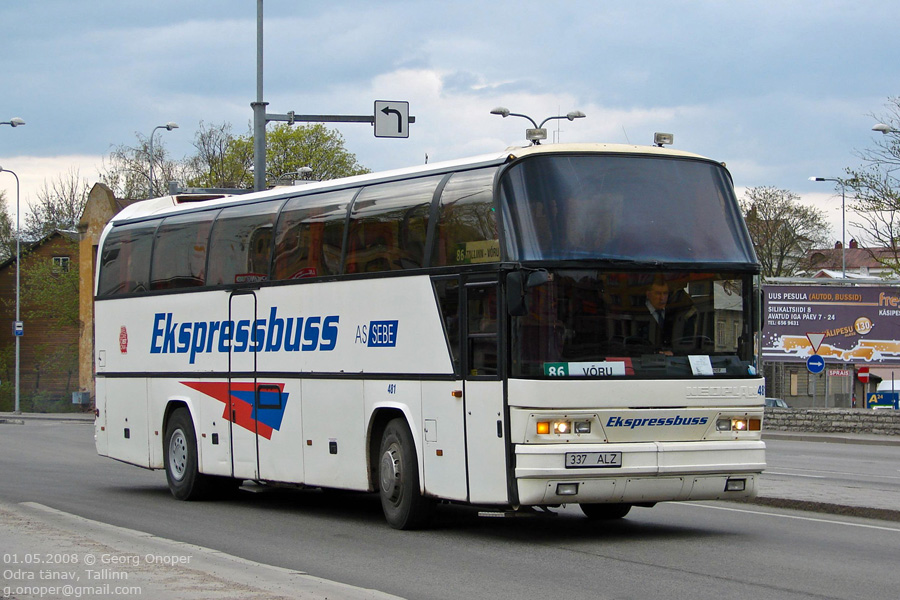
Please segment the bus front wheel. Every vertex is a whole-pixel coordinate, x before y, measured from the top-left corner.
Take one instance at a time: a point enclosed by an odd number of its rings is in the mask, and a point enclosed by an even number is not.
[[[629,504],[580,504],[579,507],[588,519],[595,520],[614,520],[623,518],[628,514],[632,506]]]
[[[382,507],[387,522],[396,529],[416,529],[425,526],[432,515],[434,503],[420,494],[418,468],[415,448],[411,433],[404,420],[399,418],[390,421],[384,431],[380,448],[379,469],[379,489]]]
[[[195,500],[204,497],[208,491],[210,484],[210,478],[199,472],[196,436],[189,411],[185,408],[179,408],[172,413],[167,423],[164,440],[164,462],[168,485],[173,496],[180,500]]]

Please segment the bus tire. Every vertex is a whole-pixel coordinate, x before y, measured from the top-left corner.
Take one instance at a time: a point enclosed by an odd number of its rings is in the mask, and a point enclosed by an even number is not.
[[[380,448],[378,473],[380,498],[385,517],[390,526],[396,529],[406,530],[420,528],[426,525],[433,513],[434,502],[420,494],[418,468],[414,443],[409,429],[403,419],[397,418],[389,422],[384,431]]]
[[[171,414],[166,426],[164,441],[164,462],[167,480],[170,491],[175,498],[181,500],[196,500],[205,497],[209,490],[211,482],[211,477],[200,474],[199,469],[196,436],[189,411],[185,408],[178,408]]]
[[[579,507],[587,518],[591,520],[602,520],[606,521],[620,519],[626,516],[632,508],[632,504],[580,504]]]

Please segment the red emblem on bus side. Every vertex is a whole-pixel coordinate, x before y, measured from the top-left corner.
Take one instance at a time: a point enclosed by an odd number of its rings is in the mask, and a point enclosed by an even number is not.
[[[128,336],[127,331],[125,326],[122,326],[120,330],[119,340],[120,350],[122,354],[126,354],[128,345]]]

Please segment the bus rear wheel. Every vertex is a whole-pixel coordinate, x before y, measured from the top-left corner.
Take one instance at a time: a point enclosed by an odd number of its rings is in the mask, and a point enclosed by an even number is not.
[[[211,478],[199,472],[196,436],[189,411],[185,408],[179,408],[172,413],[167,423],[164,439],[164,462],[168,485],[173,496],[180,500],[196,500],[205,497],[211,486]]]
[[[378,473],[380,498],[385,518],[391,527],[403,530],[421,528],[427,524],[433,514],[434,502],[420,494],[418,468],[414,443],[410,431],[403,419],[398,418],[389,422],[384,431],[380,448]]]
[[[613,520],[620,519],[626,516],[632,508],[632,504],[580,504],[579,507],[588,519],[593,520]]]

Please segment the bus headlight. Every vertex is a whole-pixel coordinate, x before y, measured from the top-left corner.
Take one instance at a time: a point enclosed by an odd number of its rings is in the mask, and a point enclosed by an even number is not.
[[[536,424],[536,433],[540,435],[546,435],[551,433],[559,435],[572,434],[587,434],[591,433],[591,425],[590,421],[581,421],[573,423],[571,420],[557,420],[553,421],[538,421]]]
[[[550,414],[532,414],[526,437],[526,443],[554,443],[580,441],[585,443],[592,442],[606,442],[603,429],[596,414]]]
[[[556,434],[566,434],[571,433],[572,429],[570,421],[562,420],[564,421],[557,421],[553,422],[553,432]]]
[[[750,417],[745,416],[741,417],[721,417],[716,420],[716,430],[722,432],[733,431],[737,432],[746,431],[761,431],[761,419],[757,417]]]

